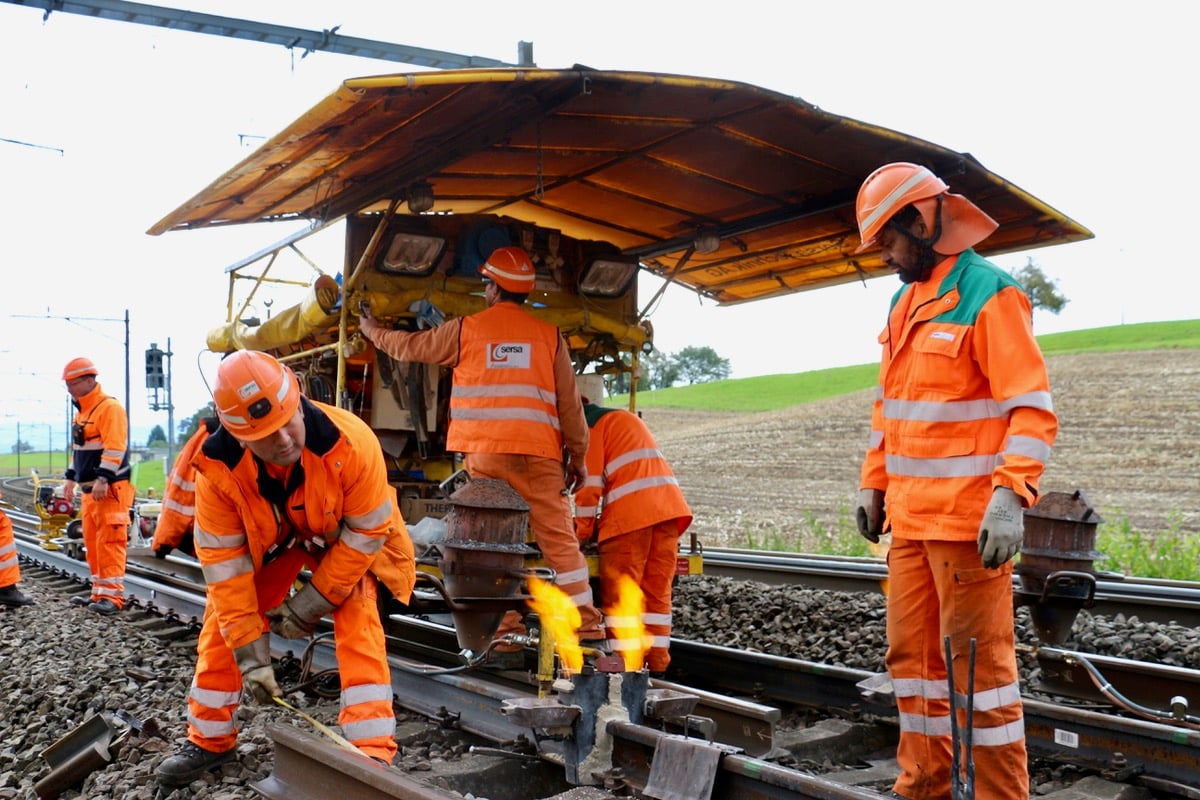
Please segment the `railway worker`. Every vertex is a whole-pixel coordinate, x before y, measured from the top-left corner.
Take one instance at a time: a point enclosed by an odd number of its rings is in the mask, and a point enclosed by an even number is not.
[[[544,560],[557,573],[555,582],[581,612],[579,639],[590,646],[602,646],[605,638],[600,614],[595,607],[588,579],[588,568],[573,529],[569,494],[584,483],[588,432],[567,345],[559,330],[521,308],[535,285],[535,269],[525,249],[510,246],[496,249],[478,269],[484,280],[487,309],[416,333],[386,329],[364,307],[360,324],[363,334],[385,353],[400,361],[438,364],[454,368],[447,449],[465,454],[465,468],[473,478],[505,479],[530,506],[530,525]],[[510,611],[502,621],[497,634],[524,632],[519,614]],[[501,653],[515,648],[499,646]]]
[[[668,665],[672,618],[672,593],[679,539],[691,523],[693,516],[672,470],[643,419],[625,409],[601,407],[597,402],[603,397],[602,377],[594,372],[576,376],[590,433],[586,464],[587,478],[575,497],[575,532],[581,541],[597,540],[601,591],[608,635],[630,623],[611,616],[621,576],[626,576],[642,588],[644,606],[641,621],[651,642],[643,661],[653,677],[664,677]],[[609,642],[614,653],[643,648],[643,642],[632,642],[616,637]]]
[[[71,597],[71,602],[103,615],[113,615],[124,607],[124,582],[131,507],[135,496],[128,456],[128,421],[125,410],[116,399],[104,393],[97,380],[98,370],[90,359],[79,357],[67,362],[62,377],[76,410],[72,426],[73,448],[73,465],[66,470],[63,497],[73,503],[76,487],[81,490],[80,516],[87,561],[91,575],[91,592]]]
[[[377,602],[377,578],[402,602],[410,598],[415,576],[413,549],[387,476],[379,441],[365,422],[350,412],[303,398],[293,373],[268,353],[241,350],[227,357],[219,366],[212,396],[221,426],[208,436],[192,463],[196,470],[195,549],[207,582],[207,605],[198,641],[196,670],[188,700],[187,742],[156,768],[159,784],[181,787],[234,756],[238,729],[235,716],[244,693],[264,704],[281,695],[272,667],[269,632],[288,639],[308,637],[322,617],[332,612],[341,692],[339,720],[343,736],[368,756],[390,765],[397,750],[390,674]],[[311,580],[289,597],[289,590],[303,567],[311,570]]]
[[[21,578],[18,555],[15,543],[14,530],[11,520],[4,511],[0,509],[0,605],[13,607],[33,604],[33,599],[21,592],[17,585]]]
[[[195,480],[196,472],[192,462],[203,444],[219,425],[217,417],[205,417],[201,422],[197,430],[188,440],[178,455],[167,481],[160,515],[154,529],[152,548],[156,558],[165,558],[174,548],[194,557]]]
[[[978,645],[973,700],[973,731],[976,795],[981,800],[1029,798],[1025,737],[1014,645],[1011,562],[1023,539],[1023,509],[1032,506],[1057,430],[1044,358],[1033,335],[1031,304],[1019,283],[971,249],[999,227],[993,219],[922,165],[892,162],[871,173],[859,189],[856,209],[863,250],[880,247],[884,263],[896,271],[903,284],[893,298],[887,324],[879,338],[883,346],[878,389],[856,505],[859,532],[873,542],[890,529],[887,663],[901,719],[896,795],[911,800],[948,797],[951,792],[951,727],[943,637],[950,636],[958,707],[965,705],[970,640]]]

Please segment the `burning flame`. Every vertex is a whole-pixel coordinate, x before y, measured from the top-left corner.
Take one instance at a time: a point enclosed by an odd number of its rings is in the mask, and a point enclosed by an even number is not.
[[[652,639],[648,636],[643,622],[644,604],[644,595],[637,582],[628,576],[623,574],[618,577],[618,587],[616,603],[610,605],[606,613],[606,621],[614,638],[615,649],[623,658],[626,671],[635,672],[643,668],[645,650],[649,649]]]
[[[582,671],[583,655],[576,632],[581,622],[581,614],[569,596],[556,586],[531,576],[527,582],[531,600],[530,605],[539,618],[542,630],[552,636],[564,670],[570,675]]]

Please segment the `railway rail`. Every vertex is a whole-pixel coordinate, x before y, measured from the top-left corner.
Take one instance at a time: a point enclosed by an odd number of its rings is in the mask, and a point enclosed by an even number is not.
[[[605,725],[612,751],[601,768],[593,770],[560,715],[583,704],[587,681],[547,698],[525,672],[496,673],[456,668],[455,633],[448,621],[392,615],[387,639],[396,696],[408,710],[433,718],[492,744],[479,749],[519,761],[535,759],[567,774],[564,786],[592,782],[623,795],[743,798],[826,798],[850,800],[880,797],[895,775],[862,768],[875,750],[886,751],[894,741],[895,707],[884,675],[674,639],[672,671],[687,676],[687,684],[636,677],[599,676],[594,679],[641,681],[641,700],[628,716]],[[1200,676],[1194,671],[1092,657],[1044,647],[1044,664],[1054,664],[1048,687],[1068,699],[1025,697],[1026,728],[1031,755],[1087,768],[1106,780],[1139,784],[1163,798],[1200,798],[1200,728],[1189,710],[1200,704]],[[351,755],[290,729],[272,730],[276,756],[275,774],[254,788],[266,797],[309,797],[310,787],[334,785],[354,797],[436,798],[453,796],[397,773],[395,781],[379,781],[379,770],[367,770]],[[172,556],[158,560],[145,548],[131,547],[127,589],[133,610],[162,619],[167,637],[195,629],[204,604],[202,579],[194,559]],[[705,555],[711,571],[762,581],[761,575],[791,575],[790,582],[871,590],[883,573],[870,561],[762,555],[757,564],[751,551],[709,551]],[[47,550],[36,534],[37,517],[12,513],[27,575],[74,593],[87,578],[87,568],[73,549]],[[784,766],[786,762],[812,762],[813,735],[802,745],[781,725],[782,709],[820,709],[832,741],[864,741],[863,752],[841,752],[846,769],[817,774]],[[1124,612],[1141,614],[1137,599],[1195,614],[1194,587],[1180,586],[1174,595],[1157,581],[1140,597],[1136,581],[1113,581],[1122,592]],[[332,647],[318,641],[311,651],[312,669],[334,668]],[[272,639],[275,654],[289,658],[296,643]],[[513,743],[533,741],[533,748],[513,749]],[[840,569],[857,575],[838,579]],[[856,730],[850,738],[839,725]],[[1163,707],[1164,691],[1173,699]]]

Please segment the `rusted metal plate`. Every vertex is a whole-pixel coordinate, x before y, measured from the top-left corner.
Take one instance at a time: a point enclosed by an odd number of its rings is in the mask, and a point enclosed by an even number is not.
[[[1000,222],[1000,229],[976,249],[987,255],[1092,238],[1089,230],[985,168],[971,156],[892,130],[826,112],[801,99],[743,83],[675,75],[578,69],[488,69],[402,74],[352,79],[151,228],[149,233],[270,220],[306,220],[323,224],[367,210],[380,210],[416,182],[432,183],[436,213],[499,215],[557,230],[578,239],[608,241],[641,260],[642,266],[726,305],[890,274],[876,253],[852,254],[858,243],[853,200],[863,179],[880,164],[900,160],[924,163]],[[716,232],[722,241],[715,251],[702,254],[690,250],[701,232]]]

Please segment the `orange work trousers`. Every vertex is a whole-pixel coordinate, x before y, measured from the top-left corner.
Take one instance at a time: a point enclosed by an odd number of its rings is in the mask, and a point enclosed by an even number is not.
[[[672,590],[676,567],[678,541],[680,534],[677,520],[672,519],[641,529],[602,539],[599,543],[601,596],[605,614],[606,627],[611,636],[614,630],[628,628],[628,621],[613,617],[613,605],[618,597],[619,579],[625,575],[641,588],[643,597],[642,623],[650,645],[643,654],[644,664],[651,672],[665,672],[669,664],[669,645],[672,627]],[[617,637],[609,640],[613,651],[619,653],[643,648],[643,642],[633,642]]]
[[[601,616],[595,607],[589,581],[588,567],[575,535],[568,494],[564,494],[565,482],[563,464],[554,460],[535,456],[491,453],[468,453],[465,458],[465,467],[472,478],[486,478],[504,480],[530,505],[530,527],[546,564],[556,572],[555,585],[565,593],[579,610],[582,619],[577,632],[582,640],[592,641],[604,638]],[[496,635],[525,632],[520,613],[513,611],[504,615]]]
[[[109,485],[106,497],[98,501],[92,492],[82,493],[80,515],[86,559],[91,575],[91,601],[108,599],[118,608],[123,608],[125,602],[124,591],[130,511],[135,495],[135,487],[127,481],[121,481]]]
[[[339,722],[343,736],[367,755],[391,763],[397,751],[391,681],[383,629],[379,615],[376,578],[369,573],[361,579],[344,602],[333,611],[336,658],[341,687]],[[242,698],[242,677],[233,653],[222,636],[211,602],[206,608],[197,646],[198,656],[192,685],[188,698],[188,740],[207,751],[224,752],[235,748],[237,741],[237,711]],[[302,547],[293,547],[258,571],[254,577],[259,616],[283,602],[302,566],[315,567],[315,561]],[[263,632],[270,630],[263,616]]]
[[[966,730],[965,706],[968,688],[970,640],[976,640],[976,661],[973,691],[972,751],[975,768],[975,797],[979,800],[1029,800],[1029,784],[1023,715],[1015,652],[1011,561],[994,570],[983,567],[974,541],[932,541],[905,539],[895,535],[888,556],[889,583],[886,626],[889,645],[886,657],[900,715],[900,739],[896,756],[902,771],[893,789],[908,800],[940,800],[951,796],[952,729],[943,637],[950,636],[954,670],[957,716],[960,733]]]

